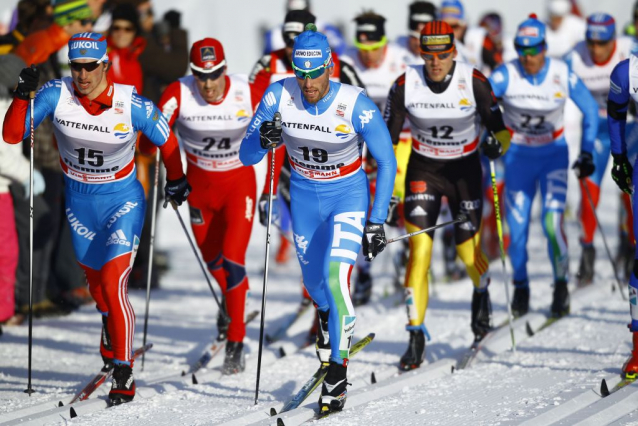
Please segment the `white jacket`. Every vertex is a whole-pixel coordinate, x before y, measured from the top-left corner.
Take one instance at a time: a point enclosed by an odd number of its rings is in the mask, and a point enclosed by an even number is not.
[[[9,192],[9,185],[14,181],[22,184],[29,179],[29,161],[22,153],[22,144],[9,144],[0,140],[0,193],[5,193]],[[11,102],[11,98],[4,97],[0,97],[0,119],[3,121]]]

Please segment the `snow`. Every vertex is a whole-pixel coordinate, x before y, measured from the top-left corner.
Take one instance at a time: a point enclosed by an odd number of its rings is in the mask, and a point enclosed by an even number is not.
[[[398,375],[397,362],[407,345],[406,320],[401,294],[394,294],[391,255],[398,247],[392,247],[373,262],[374,294],[371,304],[357,309],[356,339],[374,331],[376,338],[365,350],[353,357],[349,370],[350,396],[345,410],[320,422],[337,425],[431,424],[435,425],[472,424],[476,425],[547,424],[557,420],[561,424],[638,424],[635,410],[638,386],[630,386],[602,400],[597,393],[602,378],[614,379],[630,352],[628,303],[611,290],[613,272],[597,235],[596,283],[573,294],[572,314],[531,337],[526,336],[521,323],[517,329],[517,352],[510,351],[508,330],[468,369],[451,373],[451,367],[471,343],[470,318],[471,283],[466,279],[452,284],[434,280],[426,324],[433,339],[427,343],[427,361],[418,372]],[[313,321],[311,309],[298,321],[284,340],[264,347],[258,407],[254,404],[259,328],[259,316],[247,326],[247,370],[241,375],[222,377],[217,369],[223,359],[216,357],[207,370],[196,374],[200,384],[194,385],[180,373],[197,359],[215,335],[217,308],[175,215],[167,209],[159,215],[157,246],[169,252],[172,270],[162,278],[161,289],[152,292],[148,340],[155,345],[147,355],[143,372],[139,360],[134,367],[139,394],[131,404],[97,410],[110,386],[102,386],[87,404],[77,406],[78,417],[70,420],[68,408],[56,408],[58,401],[67,402],[102,366],[98,349],[101,321],[91,305],[66,317],[34,320],[33,385],[37,392],[29,397],[24,392],[27,374],[27,326],[7,327],[0,341],[0,424],[167,425],[252,424],[274,424],[277,419],[266,414],[272,405],[279,409],[310,377],[318,366],[313,347],[297,351]],[[284,266],[271,263],[266,314],[266,331],[273,331],[297,309],[301,296],[299,269],[294,258]],[[530,235],[531,311],[547,313],[551,299],[551,271],[546,252],[546,243],[536,214]],[[265,230],[256,224],[246,260],[251,284],[247,312],[260,308]],[[612,249],[616,247],[616,220],[617,190],[606,181],[600,217]],[[492,262],[491,292],[495,325],[505,321],[506,311],[501,262]],[[130,298],[137,315],[136,347],[141,345],[146,291],[130,290]],[[566,222],[573,274],[578,268],[578,225],[571,216]],[[287,425],[307,420],[319,397],[316,393],[285,419]],[[435,278],[443,275],[438,250],[433,263]],[[282,345],[288,355],[280,359],[278,353]],[[183,217],[188,217],[188,209],[180,208]],[[370,384],[373,371],[378,384]]]

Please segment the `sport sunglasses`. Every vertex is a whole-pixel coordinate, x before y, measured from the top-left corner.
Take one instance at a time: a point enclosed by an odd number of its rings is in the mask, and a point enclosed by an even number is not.
[[[292,65],[293,71],[296,77],[300,79],[314,79],[319,77],[323,75],[327,68],[331,65],[332,59],[330,56],[324,63],[318,67],[314,68],[310,70],[304,70],[296,66],[293,61]]]
[[[73,62],[73,61],[69,63],[71,70],[78,72],[82,72],[80,71],[85,70],[87,72],[91,72],[98,68],[100,64],[98,61],[85,63]]]
[[[387,44],[387,40],[386,36],[383,36],[380,40],[374,43],[366,44],[362,43],[355,39],[354,44],[357,49],[367,51],[371,51],[376,50],[381,48]]]
[[[522,57],[527,56],[535,56],[541,53],[545,50],[545,46],[543,42],[534,46],[527,46],[515,45],[515,49],[518,55]]]
[[[193,75],[199,80],[203,82],[204,82],[210,79],[213,80],[219,79],[225,70],[225,66],[223,66],[218,69],[212,72],[208,73],[203,73],[198,71],[192,70],[191,70]]]
[[[454,45],[453,47],[446,51],[442,52],[425,52],[421,51],[421,57],[426,61],[433,61],[435,57],[439,59],[440,60],[444,60],[449,58],[454,52]]]

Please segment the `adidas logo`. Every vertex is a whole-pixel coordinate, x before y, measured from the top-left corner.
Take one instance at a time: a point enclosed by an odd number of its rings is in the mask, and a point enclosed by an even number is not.
[[[112,233],[108,240],[106,244],[107,246],[115,244],[123,245],[129,247],[131,246],[131,243],[127,240],[125,235],[121,229]]]
[[[410,217],[419,216],[427,216],[427,212],[419,205],[417,205],[410,213],[409,215]]]

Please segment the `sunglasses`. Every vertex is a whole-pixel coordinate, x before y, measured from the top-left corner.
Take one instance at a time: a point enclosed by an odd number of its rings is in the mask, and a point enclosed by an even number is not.
[[[454,54],[454,47],[452,47],[452,48],[444,52],[430,52],[424,53],[422,50],[421,55],[421,57],[426,61],[433,61],[435,57],[439,60],[443,60],[447,59]]]
[[[84,70],[87,72],[92,72],[98,68],[100,64],[100,63],[96,61],[94,62],[83,63],[75,62],[70,62],[70,67],[73,71],[80,72]]]
[[[198,71],[192,70],[191,70],[193,75],[199,80],[203,82],[205,82],[208,80],[215,80],[221,77],[221,76],[224,72],[226,67],[224,66],[212,72],[208,73],[203,73]]]
[[[367,51],[371,51],[379,49],[387,44],[387,40],[386,36],[383,36],[378,42],[367,44],[362,43],[355,39],[354,44],[357,49]]]
[[[134,28],[131,26],[112,26],[111,29],[112,32],[122,31],[125,32],[130,33],[134,31]]]
[[[304,70],[297,67],[293,62],[292,65],[293,71],[295,75],[298,79],[315,79],[323,75],[327,69],[331,64],[332,60],[330,56],[323,64],[318,67],[314,68],[310,70]]]
[[[84,18],[86,19],[82,19],[79,21],[83,27],[84,26],[91,24],[94,24],[95,22],[94,20],[89,18]]]
[[[605,46],[609,44],[612,40],[605,41],[591,40],[587,39],[586,41],[587,45],[592,46]]]
[[[534,46],[528,46],[530,47],[525,46],[515,45],[515,49],[517,52],[518,56],[522,57],[527,56],[535,56],[541,53],[545,50],[545,46],[543,42],[539,44]]]

